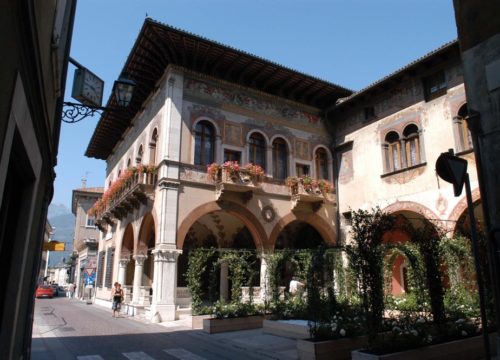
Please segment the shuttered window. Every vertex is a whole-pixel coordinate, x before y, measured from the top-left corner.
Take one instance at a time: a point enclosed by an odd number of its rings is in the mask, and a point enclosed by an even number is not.
[[[106,288],[110,288],[112,283],[113,271],[114,253],[115,249],[116,248],[112,247],[107,249],[106,256],[106,266],[105,281],[104,285]]]
[[[104,275],[104,267],[105,253],[104,251],[100,251],[98,255],[98,272],[96,282],[96,286],[102,288]]]

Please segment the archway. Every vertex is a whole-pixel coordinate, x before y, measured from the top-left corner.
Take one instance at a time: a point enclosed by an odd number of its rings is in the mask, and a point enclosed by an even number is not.
[[[275,246],[275,251],[293,250],[290,254],[295,250],[312,250],[317,249],[321,246],[327,246],[327,242],[316,228],[310,224],[304,221],[295,219],[282,228],[277,236]],[[290,257],[288,254],[281,265],[281,279],[280,286],[285,287],[285,291],[290,292],[290,285],[292,280],[296,281],[304,285],[306,280],[300,274],[300,264],[294,256]],[[331,273],[327,278],[331,279],[332,275]]]
[[[385,209],[398,209],[391,214],[395,216],[395,221],[392,229],[388,231],[384,234],[382,239],[383,243],[395,245],[409,243],[412,239],[412,235],[417,231],[423,231],[425,228],[436,234],[438,230],[434,224],[437,218],[432,218],[433,222],[424,216],[424,214],[429,215],[433,213],[426,210],[424,206],[415,206],[415,203],[410,203],[414,205],[410,210],[394,206]],[[408,271],[410,271],[410,263],[408,258],[403,252],[396,250],[392,251],[390,250],[385,258],[386,266],[390,266],[391,277],[386,287],[390,294],[395,296],[399,296],[409,292],[410,290]],[[417,212],[414,210],[421,210]]]
[[[151,287],[153,282],[154,266],[154,257],[151,250],[154,250],[156,241],[155,236],[155,223],[152,214],[148,212],[143,218],[139,234],[137,246],[136,250],[135,255],[145,255],[146,257],[144,261],[142,278],[141,281],[142,286]]]
[[[132,224],[129,223],[126,228],[123,237],[119,261],[124,261],[125,263],[120,265],[120,267],[124,266],[124,269],[119,269],[119,274],[120,276],[120,271],[124,271],[123,278],[122,276],[121,280],[119,275],[118,280],[119,282],[123,281],[123,286],[130,286],[133,284],[133,280],[135,265],[134,261],[131,258],[134,251],[134,234]]]
[[[221,210],[217,210],[202,215],[192,224],[186,234],[185,238],[182,242],[182,247],[183,253],[179,256],[178,263],[178,277],[177,282],[179,287],[183,287],[187,286],[186,275],[188,268],[189,255],[191,251],[201,248],[215,248],[221,250],[213,258],[209,259],[206,272],[200,276],[205,300],[208,300],[209,290],[210,276],[218,281],[215,285],[220,292],[215,296],[227,299],[230,297],[230,270],[226,263],[220,263],[215,266],[213,264],[219,259],[220,253],[224,250],[229,250],[246,249],[254,252],[251,261],[255,263],[255,271],[259,274],[260,266],[256,256],[256,250],[260,244],[255,238],[246,224],[238,217],[227,211]],[[256,275],[256,280],[260,277]]]

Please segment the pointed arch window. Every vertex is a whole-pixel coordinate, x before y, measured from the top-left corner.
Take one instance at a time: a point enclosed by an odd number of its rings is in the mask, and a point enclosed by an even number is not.
[[[414,124],[409,124],[411,125],[406,126],[403,133],[405,139],[404,144],[405,142],[406,166],[409,167],[417,165],[421,163],[420,154],[420,146],[419,131],[418,127]]]
[[[155,128],[151,137],[151,140],[149,144],[149,151],[150,155],[149,162],[150,165],[156,165],[156,152],[158,137],[158,132],[156,128]]]
[[[316,150],[315,154],[315,158],[316,176],[319,179],[323,179],[328,180],[329,178],[328,167],[328,158],[327,153],[325,149],[320,147]]]
[[[250,135],[249,140],[249,162],[260,166],[265,169],[266,165],[266,154],[267,146],[266,141],[263,135],[257,132],[255,132]]]
[[[195,165],[208,165],[214,162],[215,148],[215,131],[214,127],[210,122],[206,121],[201,121],[196,124],[195,129],[195,156],[194,161]]]
[[[273,141],[272,147],[273,151],[273,178],[280,180],[284,180],[288,175],[288,149],[287,144],[284,139],[278,138]]]
[[[130,168],[131,166],[131,160],[132,159],[128,158],[127,163],[127,168]]]

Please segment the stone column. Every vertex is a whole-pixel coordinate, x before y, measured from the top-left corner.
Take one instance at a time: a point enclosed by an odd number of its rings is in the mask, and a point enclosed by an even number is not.
[[[182,251],[174,248],[170,248],[164,244],[159,244],[152,252],[154,259],[154,270],[153,293],[151,312],[151,322],[171,321],[176,319],[176,303],[177,281],[177,260]]]
[[[118,280],[117,280],[122,286],[122,288],[125,284],[126,278],[126,272],[127,266],[130,260],[129,258],[124,258],[119,260],[118,276]]]
[[[137,304],[139,303],[140,293],[140,288],[142,284],[143,270],[143,266],[145,261],[147,257],[146,255],[134,255],[133,258],[135,261],[135,265],[133,285],[133,294],[132,302],[133,304]]]
[[[260,297],[262,301],[265,301],[269,299],[270,295],[270,287],[268,270],[267,257],[265,253],[262,253],[260,257],[261,261],[260,272]]]
[[[228,300],[229,295],[228,282],[228,264],[227,262],[223,262],[221,263],[220,272],[220,296],[221,300]]]

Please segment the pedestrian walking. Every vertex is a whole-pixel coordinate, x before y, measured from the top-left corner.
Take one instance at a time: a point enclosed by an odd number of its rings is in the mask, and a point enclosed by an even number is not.
[[[115,282],[111,294],[112,303],[113,317],[116,317],[116,312],[120,313],[119,312],[121,308],[121,303],[123,299],[123,289],[121,289],[121,284],[117,282]]]
[[[75,287],[76,287],[74,283],[70,283],[68,287],[68,291],[67,293],[69,298],[72,299],[74,296],[75,291]]]

